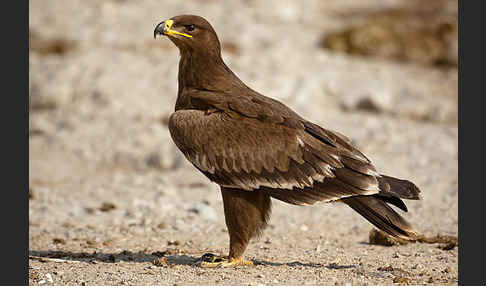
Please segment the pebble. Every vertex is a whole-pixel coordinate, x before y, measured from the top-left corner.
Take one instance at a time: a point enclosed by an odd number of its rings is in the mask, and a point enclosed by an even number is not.
[[[43,279],[39,281],[38,282],[39,285],[42,285],[48,283],[54,283],[54,281],[51,274],[49,273],[48,272],[45,276],[45,279]]]

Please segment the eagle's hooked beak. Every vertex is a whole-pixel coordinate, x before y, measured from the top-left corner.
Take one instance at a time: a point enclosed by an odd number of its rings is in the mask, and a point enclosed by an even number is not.
[[[155,39],[157,34],[161,35],[165,35],[169,36],[174,35],[181,35],[190,38],[192,38],[192,36],[187,34],[176,31],[171,29],[172,26],[174,22],[173,20],[167,20],[158,24],[154,30],[154,37]]]

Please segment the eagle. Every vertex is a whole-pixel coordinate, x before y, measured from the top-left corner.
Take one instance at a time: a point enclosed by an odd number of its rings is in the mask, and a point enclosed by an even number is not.
[[[173,141],[190,163],[210,180],[220,186],[224,208],[225,220],[229,236],[229,256],[203,255],[200,266],[205,267],[232,267],[253,265],[252,261],[244,260],[244,253],[250,240],[260,234],[267,224],[271,210],[271,198],[295,205],[311,205],[318,202],[342,202],[350,207],[379,229],[392,236],[408,240],[414,240],[418,234],[407,221],[389,205],[394,206],[406,212],[407,208],[402,199],[420,200],[420,190],[414,183],[379,173],[369,158],[357,149],[347,137],[335,131],[328,130],[304,118],[279,101],[263,95],[247,86],[224,62],[221,55],[221,44],[215,31],[209,22],[202,17],[194,15],[178,15],[155,25],[154,38],[158,35],[166,36],[180,51],[178,78],[178,90],[174,113],[170,115],[168,127]]]

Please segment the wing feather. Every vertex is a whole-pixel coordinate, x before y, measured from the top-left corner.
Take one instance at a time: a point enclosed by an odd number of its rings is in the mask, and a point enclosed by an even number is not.
[[[189,161],[211,180],[223,186],[251,191],[259,189],[268,193],[275,198],[295,204],[310,204],[320,201],[331,201],[355,195],[375,194],[379,192],[378,174],[371,162],[363,155],[343,139],[342,135],[337,135],[316,125],[305,122],[300,125],[293,121],[291,127],[281,123],[267,122],[235,113],[218,112],[208,113],[198,110],[179,110],[172,114],[169,121],[169,129],[173,140]]]

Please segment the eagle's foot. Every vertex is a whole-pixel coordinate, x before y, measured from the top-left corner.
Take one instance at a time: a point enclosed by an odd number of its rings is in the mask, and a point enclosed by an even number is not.
[[[200,266],[204,268],[224,268],[228,267],[249,266],[253,266],[253,262],[251,261],[245,260],[242,258],[228,258],[228,256],[217,256],[208,252],[201,257],[201,261]]]

